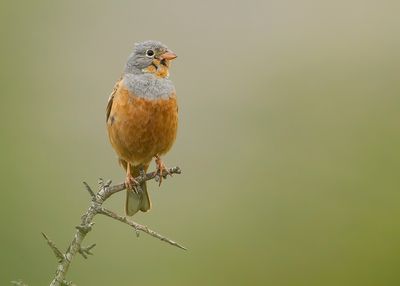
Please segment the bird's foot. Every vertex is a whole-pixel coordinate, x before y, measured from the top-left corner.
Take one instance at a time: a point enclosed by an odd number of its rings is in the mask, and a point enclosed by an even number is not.
[[[165,179],[167,175],[173,176],[172,175],[164,163],[158,155],[155,156],[155,161],[157,168],[156,172],[156,176],[155,180],[159,182],[159,187],[161,184],[164,177]]]
[[[136,194],[138,191],[137,186],[139,186],[139,184],[131,174],[127,174],[125,180],[125,185],[127,190],[134,191]]]

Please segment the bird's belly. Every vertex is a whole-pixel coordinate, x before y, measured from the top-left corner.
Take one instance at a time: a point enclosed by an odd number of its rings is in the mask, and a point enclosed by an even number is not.
[[[110,140],[115,150],[121,158],[135,165],[150,162],[155,155],[161,155],[167,152],[172,146],[176,137],[178,120],[176,95],[172,95],[169,99],[162,99],[150,100],[130,95],[126,91],[121,93],[114,100],[109,119],[107,123]]]

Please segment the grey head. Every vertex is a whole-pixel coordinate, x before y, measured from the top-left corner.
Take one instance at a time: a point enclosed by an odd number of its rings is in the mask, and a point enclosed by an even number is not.
[[[128,59],[125,69],[125,73],[137,74],[144,73],[144,68],[145,69],[153,65],[157,68],[156,64],[154,63],[163,64],[168,68],[168,62],[177,57],[173,52],[169,50],[167,46],[158,41],[150,40],[142,42],[135,44],[134,50]]]
[[[171,51],[165,45],[158,41],[152,41],[152,40],[135,44],[134,50],[129,57],[125,68],[123,80],[126,87],[135,95],[143,98],[154,99],[165,99],[174,94],[175,90],[173,83],[168,78],[170,61],[176,58],[176,54]]]

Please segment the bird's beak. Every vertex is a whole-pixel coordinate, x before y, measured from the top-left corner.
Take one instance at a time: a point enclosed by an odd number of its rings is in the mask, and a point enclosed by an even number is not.
[[[168,60],[172,60],[178,57],[177,56],[174,52],[173,52],[169,50],[167,52],[163,53],[160,57],[161,60],[165,59]]]

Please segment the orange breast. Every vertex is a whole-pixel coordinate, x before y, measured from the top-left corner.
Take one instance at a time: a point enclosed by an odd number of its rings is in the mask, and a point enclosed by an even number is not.
[[[125,88],[119,87],[114,96],[109,117],[107,123],[107,127],[111,143],[119,157],[135,165],[145,163],[149,163],[156,154],[161,155],[166,153],[172,146],[175,140],[177,131],[178,120],[176,95],[172,94],[168,99],[158,99],[152,100],[141,98],[129,93]]]

